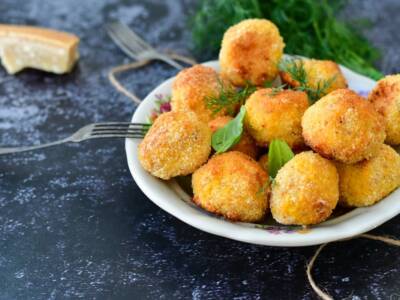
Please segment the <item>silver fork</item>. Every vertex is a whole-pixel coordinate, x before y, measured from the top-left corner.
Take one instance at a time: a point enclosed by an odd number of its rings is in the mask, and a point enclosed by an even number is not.
[[[107,122],[103,123],[95,123],[87,125],[83,127],[68,137],[58,141],[37,145],[32,146],[18,147],[0,148],[0,154],[5,154],[21,152],[39,149],[71,142],[77,143],[85,140],[97,138],[135,138],[139,139],[143,138],[145,134],[150,127],[150,124],[137,123],[121,122]]]
[[[118,21],[114,21],[116,22],[109,23],[105,25],[106,30],[111,39],[115,42],[124,53],[130,57],[135,60],[139,60],[158,59],[163,61],[180,70],[184,68],[184,67],[166,55],[159,52],[146,42],[139,36],[129,28],[129,27]]]

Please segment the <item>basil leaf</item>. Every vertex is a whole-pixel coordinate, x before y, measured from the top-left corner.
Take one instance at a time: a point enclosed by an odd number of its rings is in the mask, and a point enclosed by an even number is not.
[[[240,139],[243,132],[243,121],[246,111],[245,107],[241,106],[240,112],[235,118],[230,121],[223,127],[214,132],[212,136],[211,144],[213,148],[217,154],[225,152],[238,143]]]
[[[284,166],[288,161],[294,157],[294,154],[291,149],[285,141],[277,139],[273,139],[275,140],[272,140],[269,146],[268,159],[268,168],[269,176],[273,178],[275,178],[280,168]]]

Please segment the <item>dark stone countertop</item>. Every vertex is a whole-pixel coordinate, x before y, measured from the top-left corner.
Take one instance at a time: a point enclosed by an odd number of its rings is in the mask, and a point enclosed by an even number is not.
[[[145,197],[133,181],[127,169],[123,140],[95,140],[77,144],[71,144],[34,152],[0,156],[0,299],[156,299],[190,298],[197,299],[316,299],[306,280],[304,266],[316,248],[278,248],[250,245],[214,236],[192,228],[161,210]],[[110,41],[101,26],[108,20],[117,18],[129,24],[150,42],[160,48],[175,48],[189,54],[186,18],[193,9],[193,1],[129,0],[0,0],[0,23],[22,23],[46,26],[73,32],[81,37],[81,57],[78,67],[69,75],[57,76],[35,71],[25,71],[13,77],[0,70],[0,145],[23,145],[56,140],[89,122],[129,120],[136,106],[112,88],[106,78],[108,67],[129,61]],[[323,252],[315,268],[315,276],[321,286],[336,298],[371,299],[388,299],[392,295],[400,295],[400,250],[380,243],[361,239],[332,245]],[[386,73],[400,71],[399,38],[400,20],[397,15],[400,10],[400,3],[396,0],[374,1],[353,1],[343,13],[344,17],[369,17],[377,24],[366,32],[370,40],[385,51],[379,67]],[[144,95],[176,71],[160,63],[154,63],[139,73],[123,76],[124,83]],[[400,216],[378,228],[373,232],[400,237]]]

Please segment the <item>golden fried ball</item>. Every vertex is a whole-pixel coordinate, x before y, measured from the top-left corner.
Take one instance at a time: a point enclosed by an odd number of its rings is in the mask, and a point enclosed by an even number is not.
[[[344,164],[338,163],[337,167],[339,175],[340,197],[340,203],[346,206],[352,206],[359,207],[372,205],[380,200],[394,190],[400,186],[400,157],[398,153],[388,145],[382,144],[376,156],[369,160],[365,160],[355,164]]]
[[[211,151],[211,132],[207,124],[199,121],[195,114],[183,112],[167,112],[159,116],[149,130],[142,141],[139,146],[139,159],[144,169],[145,169],[153,175],[166,180],[176,176],[191,174],[203,164],[207,161]]]
[[[201,121],[207,122],[211,120],[213,117],[212,111],[207,107],[207,98],[212,97],[216,97],[219,95],[221,82],[219,76],[215,70],[209,67],[201,65],[195,65],[195,66],[185,69],[179,72],[174,81],[172,87],[172,94],[171,103],[172,111],[191,111],[195,113]],[[227,86],[226,82],[223,82],[225,88]],[[220,112],[219,115],[224,114],[224,112]]]
[[[268,196],[269,192],[268,181],[268,174],[252,158],[238,151],[231,151],[225,153],[213,156],[209,161],[195,172],[192,177],[192,183],[195,203],[209,212],[215,213],[233,221],[256,222],[263,219],[268,209]]]
[[[396,145],[400,144],[400,74],[396,75],[391,75],[379,80],[377,84],[369,96],[368,99],[373,105],[378,112],[382,115],[385,121],[386,133],[386,138],[385,142],[392,145]]]
[[[242,152],[246,154],[254,159],[256,159],[256,158],[258,154],[258,148],[253,138],[248,134],[246,130],[244,130],[240,140],[237,144],[230,149],[232,151],[237,151]],[[224,127],[227,123],[233,119],[231,116],[221,116],[216,118],[208,123],[210,128],[213,133],[220,128]]]
[[[272,185],[272,190],[270,202],[270,206],[272,215],[275,220],[280,223],[290,225],[308,225],[320,223],[328,218],[336,206],[339,199],[338,176],[335,165],[330,161],[311,151],[307,151],[297,155],[283,166],[279,171]]]
[[[327,89],[324,95],[329,93],[337,89],[347,88],[347,82],[339,67],[335,62],[328,60],[304,59],[296,60],[292,63],[299,64],[303,64],[303,66],[307,76],[307,80],[308,84],[311,88],[316,89],[320,88],[323,83],[328,81],[332,83]],[[299,87],[300,83],[292,78],[290,74],[285,72],[280,72],[280,74],[282,81],[292,87]]]
[[[340,89],[332,92],[322,98],[308,109],[305,113],[302,119],[303,135],[305,142],[315,151],[327,158],[331,158],[346,163],[355,163],[364,159],[368,159],[376,155],[385,138],[385,130],[383,120],[368,101],[349,89]]]
[[[219,58],[221,69],[221,73],[235,85],[242,86],[249,82],[257,85],[261,85],[266,81],[273,80],[278,74],[278,64],[283,54],[284,43],[277,27],[271,22],[265,19],[247,19],[229,28],[225,33],[222,42]]]
[[[269,88],[267,89],[259,89],[250,96],[245,105],[246,109],[246,114],[244,120],[245,127],[260,146],[267,146],[274,139],[281,139],[286,141],[290,147],[294,148],[302,146],[304,144],[302,136],[301,121],[302,116],[309,106],[307,94],[301,91],[285,90],[277,92]]]

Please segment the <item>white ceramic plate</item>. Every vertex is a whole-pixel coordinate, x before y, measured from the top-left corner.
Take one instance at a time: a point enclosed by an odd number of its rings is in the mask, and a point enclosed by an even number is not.
[[[129,169],[136,183],[148,198],[161,208],[182,221],[201,230],[220,236],[248,243],[273,246],[302,246],[315,245],[351,237],[368,231],[382,224],[397,215],[400,211],[400,189],[391,194],[383,200],[373,206],[364,208],[358,208],[338,217],[334,218],[305,230],[300,227],[289,227],[271,223],[271,225],[258,225],[246,223],[234,223],[208,213],[194,205],[189,197],[180,187],[175,180],[163,181],[152,176],[141,167],[138,158],[138,149],[139,140],[126,139],[126,152]],[[172,82],[174,78],[170,78],[153,90],[143,101],[136,110],[131,121],[145,123],[147,117],[155,106],[156,95],[170,95]],[[351,89],[365,95],[374,87],[375,81],[355,73],[345,67],[341,67],[342,71],[347,79]],[[219,66],[217,61],[212,61],[203,64],[219,70]]]

